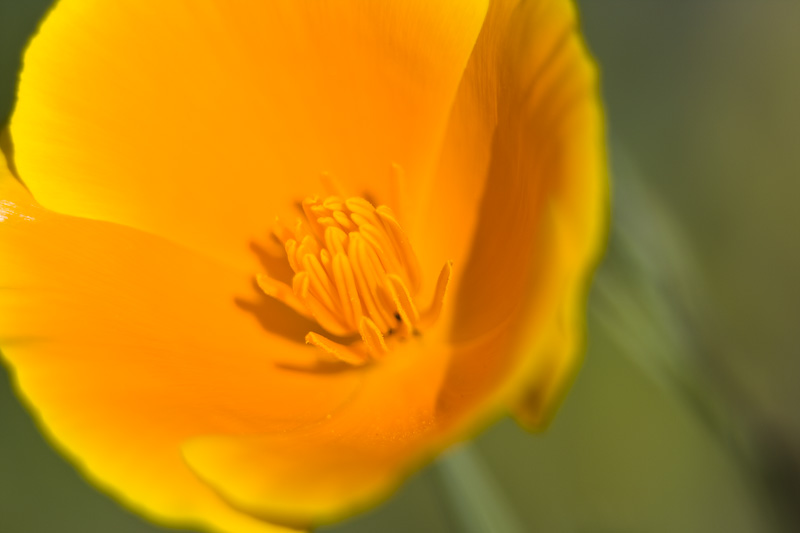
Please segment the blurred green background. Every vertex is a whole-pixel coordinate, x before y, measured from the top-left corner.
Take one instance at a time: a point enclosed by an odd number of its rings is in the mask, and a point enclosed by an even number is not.
[[[614,181],[614,223],[609,250],[591,294],[587,361],[555,422],[545,435],[531,436],[504,419],[477,438],[468,454],[497,500],[503,502],[524,531],[594,533],[627,532],[747,532],[800,531],[800,356],[800,65],[800,3],[783,0],[706,0],[701,2],[586,0],[579,2],[586,39],[601,66],[611,140]],[[142,533],[160,531],[90,487],[44,440],[12,392],[7,371],[0,370],[0,533]],[[451,498],[464,482],[463,472],[452,479],[452,461],[417,474],[390,502],[344,524],[326,529],[332,532],[445,532],[469,529]],[[0,124],[10,112],[21,50],[50,2],[43,0],[0,0]],[[470,531],[488,530],[476,517]]]

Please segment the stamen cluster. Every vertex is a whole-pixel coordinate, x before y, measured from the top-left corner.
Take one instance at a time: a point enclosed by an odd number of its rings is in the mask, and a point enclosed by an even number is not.
[[[302,206],[305,217],[299,219],[292,230],[278,222],[274,231],[275,237],[283,244],[288,262],[294,272],[291,287],[265,274],[258,276],[258,284],[265,293],[281,301],[302,315],[315,320],[330,334],[341,337],[360,335],[363,346],[343,345],[310,331],[305,341],[350,364],[363,364],[370,359],[378,359],[389,351],[386,340],[390,334],[401,340],[433,323],[438,317],[451,271],[451,263],[447,263],[440,274],[433,303],[430,308],[421,313],[413,300],[423,282],[419,263],[407,237],[390,208],[384,205],[376,207],[361,197],[345,198],[330,196],[323,199],[316,197],[304,199]]]

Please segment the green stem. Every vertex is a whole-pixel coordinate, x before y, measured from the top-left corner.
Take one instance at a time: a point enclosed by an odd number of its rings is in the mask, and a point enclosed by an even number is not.
[[[457,525],[457,531],[464,533],[522,533],[526,531],[504,496],[503,492],[494,479],[478,453],[471,443],[465,443],[450,450],[437,461],[435,471],[443,489],[444,496],[453,518]]]

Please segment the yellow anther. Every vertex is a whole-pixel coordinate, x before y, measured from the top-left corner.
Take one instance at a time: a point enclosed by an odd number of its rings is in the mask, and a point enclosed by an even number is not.
[[[292,239],[287,239],[284,244],[287,259],[293,271],[298,272],[299,268],[296,261],[296,256],[297,244],[296,240]]]
[[[374,300],[380,317],[386,326],[381,330],[385,331],[392,329],[392,325],[396,323],[397,319],[395,316],[396,310],[391,299],[387,302],[380,298],[381,291],[386,292],[388,282],[377,257],[374,252],[366,243],[363,239],[359,239],[358,246],[358,251],[359,261],[362,268],[371,292],[375,296]]]
[[[338,293],[340,296],[346,316],[351,326],[355,327],[363,314],[360,300],[353,271],[348,256],[343,253],[337,253],[333,260],[334,275]]]
[[[343,201],[340,197],[336,196],[329,196],[323,200],[322,205],[327,209],[333,211],[339,211],[344,209]]]
[[[438,319],[442,309],[444,300],[452,273],[452,261],[447,261],[442,269],[438,278],[433,300],[429,309],[422,313],[417,327],[421,330],[429,329]]]
[[[301,263],[304,257],[319,254],[319,247],[315,238],[310,235],[305,235],[302,239],[296,250],[296,262]]]
[[[352,223],[355,221],[351,220],[343,211],[338,210],[333,212],[333,219],[347,232],[356,230],[357,228],[356,224]]]
[[[360,227],[360,233],[376,253],[385,271],[399,273],[405,280],[408,284],[408,277],[405,269],[399,260],[394,250],[392,243],[387,239],[385,233],[379,231],[375,225],[368,224]]]
[[[419,313],[409,293],[407,288],[400,277],[395,274],[389,274],[388,278],[395,293],[397,298],[397,303],[398,307],[403,309],[407,314],[412,324],[418,322],[420,317]]]
[[[337,314],[341,308],[338,302],[334,302],[334,297],[336,293],[330,281],[319,260],[316,256],[308,254],[303,257],[302,261],[304,272],[309,275],[307,277],[314,294],[320,302],[326,306],[332,313]]]
[[[310,205],[310,209],[311,213],[306,215],[309,219],[313,218],[315,216],[319,217],[320,216],[324,216],[329,214],[329,210],[323,205],[321,205],[314,199],[310,200],[315,203]]]
[[[305,341],[341,361],[356,366],[385,356],[393,345],[406,339],[414,332],[429,328],[440,315],[452,269],[450,261],[445,264],[438,278],[433,300],[429,309],[421,312],[414,299],[422,283],[421,269],[410,242],[392,210],[386,205],[374,206],[362,197],[342,197],[342,188],[327,174],[323,179],[331,195],[322,199],[315,197],[306,198],[301,204],[304,217],[291,229],[277,221],[273,231],[277,240],[283,243],[289,265],[295,273],[291,287],[264,274],[258,276],[257,283],[264,293],[284,303],[303,316],[315,319],[322,328],[348,343],[343,345],[311,331]],[[395,164],[391,172],[399,181],[403,170]]]
[[[324,269],[328,273],[329,279],[332,274],[332,265],[331,258],[330,254],[327,249],[322,249],[320,252],[320,261]]]
[[[322,228],[317,220],[319,216],[320,207],[317,202],[317,198],[306,198],[302,203],[302,208],[311,231],[316,236],[323,234],[324,228]]]
[[[360,214],[356,212],[353,212],[350,217],[355,224],[359,229],[363,226],[371,224],[373,221],[373,216],[368,217]]]
[[[353,213],[358,214],[362,216],[369,216],[375,211],[375,207],[371,203],[365,199],[358,197],[352,197],[345,200],[346,207]]]
[[[314,332],[309,332],[305,338],[306,343],[313,345],[322,350],[326,353],[346,363],[356,366],[361,366],[370,361],[368,354],[360,352],[349,347],[333,341]]]
[[[294,294],[299,298],[303,300],[308,299],[309,289],[309,285],[308,272],[300,271],[295,274],[292,281],[292,286]]]
[[[352,333],[350,329],[341,322],[339,317],[324,306],[313,295],[309,295],[304,301],[307,307],[310,309],[311,313],[316,320],[324,329],[337,336],[346,336]]]
[[[299,314],[307,318],[311,318],[311,315],[304,303],[301,299],[297,297],[291,287],[264,274],[259,274],[256,279],[259,287],[265,294],[282,302],[289,306]]]
[[[317,225],[323,233],[323,237],[325,231],[330,228],[334,228],[341,229],[338,223],[333,217],[327,216],[319,217],[316,221]]]
[[[416,256],[405,233],[400,226],[390,209],[385,206],[380,206],[376,212],[383,223],[389,237],[390,237],[396,253],[401,259],[403,265],[408,276],[412,291],[417,292],[421,285],[421,270]]]
[[[389,351],[383,335],[375,323],[367,317],[362,317],[359,324],[359,331],[366,346],[369,355],[376,359],[380,359]]]
[[[325,231],[324,238],[327,249],[334,255],[338,253],[346,254],[345,247],[348,240],[348,236],[341,228],[335,227],[328,227]]]
[[[374,286],[371,282],[367,268],[366,261],[362,251],[362,245],[360,237],[357,233],[351,233],[349,237],[348,255],[351,260],[359,295],[367,315],[375,321],[381,331],[388,331],[390,328],[389,323],[385,322],[380,310],[376,301],[376,291]]]
[[[295,227],[295,238],[298,242],[302,242],[307,237],[313,237],[313,233],[309,227],[302,219],[298,218]]]

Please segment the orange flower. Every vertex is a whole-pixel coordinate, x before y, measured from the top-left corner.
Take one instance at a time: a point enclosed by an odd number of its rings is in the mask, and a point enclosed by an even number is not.
[[[272,531],[335,520],[384,496],[412,470],[504,410],[513,409],[528,427],[543,425],[575,369],[586,278],[600,248],[606,199],[601,118],[594,70],[575,29],[575,13],[570,1],[340,0],[206,1],[60,0],[29,47],[10,129],[16,178],[0,164],[0,346],[24,395],[51,436],[97,483],[156,520],[238,532]]]

